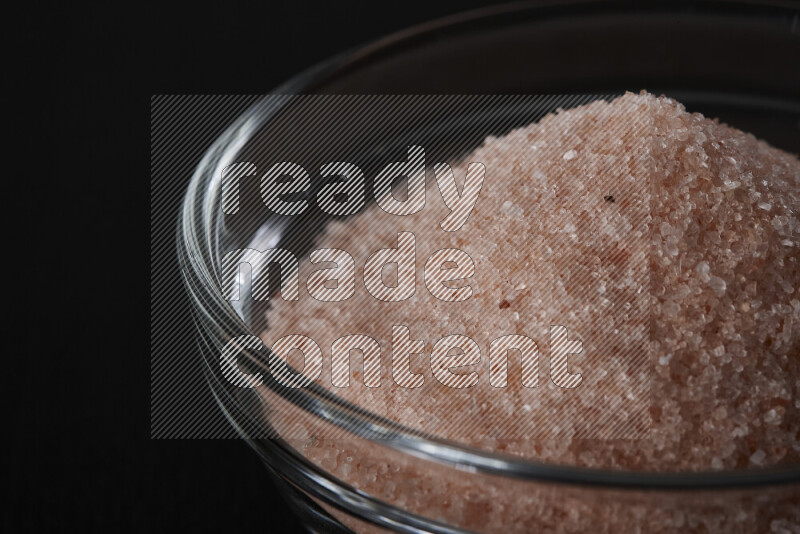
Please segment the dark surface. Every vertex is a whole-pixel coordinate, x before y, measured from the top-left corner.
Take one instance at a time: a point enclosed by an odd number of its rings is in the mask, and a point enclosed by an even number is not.
[[[138,4],[52,7],[36,5],[14,24],[22,31],[14,49],[33,108],[27,114],[24,139],[39,146],[50,145],[46,156],[26,157],[20,186],[37,204],[21,214],[27,243],[38,243],[36,257],[23,277],[36,281],[35,294],[21,299],[25,327],[13,337],[22,341],[18,347],[9,346],[7,357],[21,359],[19,371],[5,375],[14,396],[7,439],[11,444],[3,459],[4,532],[293,532],[301,529],[254,453],[238,440],[153,441],[149,436],[149,319],[151,312],[148,297],[149,113],[152,94],[266,93],[293,75],[330,56],[405,27],[479,4],[475,2],[442,2],[414,8],[406,2],[313,2],[292,0],[233,5],[228,2],[169,7]],[[179,344],[192,352],[193,337],[187,311],[177,316],[174,332],[187,335]],[[183,294],[173,295],[179,309],[187,310]],[[174,226],[155,230],[174,232]]]
[[[234,6],[227,2],[173,8],[139,5],[48,8],[36,6],[22,21],[23,34],[15,51],[26,66],[22,76],[37,76],[30,93],[36,98],[36,118],[29,119],[32,141],[53,144],[47,156],[29,160],[21,184],[39,203],[22,218],[29,238],[42,244],[23,281],[35,280],[42,295],[24,300],[26,326],[17,336],[24,344],[5,355],[23,361],[19,374],[5,376],[16,388],[7,440],[12,444],[3,461],[4,512],[2,518],[6,532],[127,532],[292,532],[300,529],[254,454],[240,441],[154,441],[149,439],[149,326],[151,314],[146,279],[151,266],[145,224],[149,203],[149,96],[167,93],[265,93],[306,68],[337,53],[414,24],[480,5],[486,2],[314,2],[295,0]],[[187,334],[180,346],[193,350],[189,315],[180,315],[174,331]],[[182,294],[173,295],[179,308],[186,309]]]

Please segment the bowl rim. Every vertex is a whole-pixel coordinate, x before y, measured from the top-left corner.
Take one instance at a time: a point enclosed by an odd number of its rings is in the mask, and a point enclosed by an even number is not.
[[[760,469],[661,472],[600,469],[547,463],[481,450],[406,429],[339,399],[328,390],[310,388],[292,401],[307,411],[349,431],[359,437],[417,457],[477,472],[532,481],[635,490],[679,490],[740,489],[749,487],[800,482],[800,465]],[[215,286],[216,274],[219,263],[216,253],[215,216],[216,197],[221,185],[220,172],[224,164],[245,140],[278,110],[274,103],[263,99],[254,104],[217,138],[198,165],[187,189],[179,218],[177,244],[185,284],[196,308],[221,323],[235,324],[239,331],[247,331],[247,327]],[[272,94],[294,95],[312,92],[326,82],[388,54],[392,54],[440,32],[467,28],[477,21],[495,20],[545,10],[554,15],[576,16],[576,8],[630,9],[630,3],[593,0],[548,2],[519,2],[489,7],[448,16],[401,31],[351,51],[339,54],[308,69],[279,86]],[[762,2],[749,0],[713,0],[703,5],[703,13],[714,13],[730,7],[737,9],[766,8],[770,10],[789,10],[797,15],[798,7],[779,0]],[[674,11],[676,5],[656,1],[636,12]],[[280,447],[302,463],[304,459],[281,439],[271,439],[270,447]],[[242,436],[253,441],[227,410],[225,400],[218,397],[217,401]],[[272,389],[285,396],[285,388],[277,387]],[[339,486],[348,486],[324,473]]]

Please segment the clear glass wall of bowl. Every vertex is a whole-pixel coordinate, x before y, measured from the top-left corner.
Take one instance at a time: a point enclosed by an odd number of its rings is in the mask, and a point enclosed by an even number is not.
[[[615,532],[635,524],[643,532],[791,531],[791,519],[800,523],[800,465],[765,471],[746,469],[705,474],[679,473],[608,472],[542,464],[462,447],[430,436],[421,436],[347,404],[321,388],[289,393],[277,387],[264,395],[231,386],[217,370],[220,351],[230,338],[263,330],[264,310],[251,302],[231,305],[219,285],[223,251],[254,243],[291,242],[299,251],[313,246],[313,227],[324,227],[324,220],[296,220],[291,227],[256,215],[226,222],[220,206],[222,167],[253,152],[270,121],[279,120],[290,97],[257,104],[221,137],[198,168],[189,189],[179,227],[179,246],[188,290],[192,296],[210,388],[233,425],[263,459],[271,476],[285,489],[289,502],[313,532],[460,532],[466,523],[480,531],[497,532],[511,521],[521,532],[580,531]],[[676,98],[692,110],[716,117],[788,151],[800,153],[800,75],[778,50],[800,52],[797,11],[777,3],[708,3],[701,6],[669,6],[659,3],[635,10],[622,3],[588,2],[584,3],[502,7],[453,18],[405,32],[325,63],[274,91],[280,94],[578,94],[611,95],[644,88]],[[331,474],[331,464],[310,462],[303,453],[304,444],[262,433],[273,425],[264,403],[295,411],[318,422],[350,431],[339,449],[329,451],[331,463],[343,455],[359,457],[362,470],[386,478],[382,490],[366,493]],[[481,117],[463,117],[454,112],[431,117],[431,124],[471,124],[476,145],[489,131],[481,127]],[[353,153],[357,139],[331,139],[330,153]],[[503,518],[486,514],[488,500],[507,503]],[[406,136],[407,123],[386,124],[387,135]],[[431,496],[428,505],[402,498],[411,491]],[[264,354],[252,353],[253,369],[264,363]],[[462,154],[474,147],[467,142],[451,149]],[[531,123],[531,117],[519,116],[517,125]],[[487,109],[486,118],[508,111]],[[259,207],[242,204],[240,214]]]

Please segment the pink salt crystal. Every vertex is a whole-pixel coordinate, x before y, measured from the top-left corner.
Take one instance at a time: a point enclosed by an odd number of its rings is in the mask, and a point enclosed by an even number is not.
[[[764,421],[768,424],[773,425],[779,425],[782,419],[782,415],[774,408],[766,412],[764,416]],[[782,406],[780,411],[783,411]]]
[[[758,466],[762,465],[767,456],[763,450],[759,449],[750,456],[750,463]]]
[[[603,178],[609,191],[624,192],[634,172],[618,172],[595,161],[618,161],[633,165],[630,148],[643,139],[649,144],[653,249],[651,260],[651,437],[639,440],[488,440],[489,428],[471,440],[438,423],[443,398],[392,414],[403,424],[421,423],[424,430],[471,445],[547,462],[593,467],[669,471],[777,465],[800,462],[800,305],[793,288],[800,279],[800,160],[734,128],[689,112],[672,99],[644,94],[627,94],[610,103],[601,101],[545,117],[540,122],[498,138],[490,138],[466,160],[485,164],[488,180],[469,223],[469,234],[434,234],[443,212],[428,207],[404,223],[421,236],[431,236],[431,249],[468,246],[486,253],[476,257],[477,271],[488,273],[488,282],[479,281],[473,302],[475,315],[444,312],[440,302],[418,299],[413,306],[388,307],[361,292],[341,307],[308,300],[299,308],[276,299],[270,314],[270,330],[263,335],[266,343],[288,332],[306,333],[324,347],[344,333],[359,332],[381,339],[393,324],[413,324],[421,331],[468,333],[478,329],[500,334],[513,311],[516,325],[538,324],[540,282],[535,267],[507,273],[509,263],[497,258],[515,257],[512,265],[535,266],[561,245],[544,236],[546,227],[573,231],[576,213],[548,211],[552,207],[535,199],[545,191],[569,192],[576,179],[587,186]],[[501,482],[480,482],[433,474],[427,465],[410,460],[399,471],[373,476],[386,453],[380,445],[322,438],[302,450],[305,455],[357,488],[422,515],[438,518],[469,529],[497,532],[555,531],[576,504],[548,502],[546,509],[554,513],[544,518],[536,498]],[[391,217],[373,208],[356,219],[331,223],[319,245],[346,249],[358,260],[395,238]],[[730,517],[691,515],[690,529],[714,531],[764,530],[770,519],[732,507]],[[574,519],[574,531],[593,531],[595,518],[604,516],[604,531],[627,532],[640,527],[594,509]],[[496,217],[509,200],[528,198],[528,206],[537,206],[537,216]],[[369,406],[380,398],[364,387],[336,391],[349,400]],[[313,332],[299,327],[304,315],[338,328]],[[469,514],[468,496],[488,495],[480,514]],[[548,409],[540,404],[526,403],[524,414],[508,413],[509,421]],[[477,417],[500,399],[484,396],[472,407]],[[403,392],[391,393],[382,402],[403,406]],[[771,526],[793,525],[800,512],[794,517],[775,517]],[[564,165],[578,156],[575,138],[581,137],[581,165]],[[708,414],[728,414],[708,425]],[[360,460],[343,466],[344,455]],[[497,306],[502,301],[513,303],[506,309]],[[446,510],[439,503],[453,502]],[[625,248],[623,231],[619,246]]]
[[[722,296],[725,293],[727,285],[724,280],[716,276],[711,276],[708,281],[709,285],[712,289],[718,296]]]

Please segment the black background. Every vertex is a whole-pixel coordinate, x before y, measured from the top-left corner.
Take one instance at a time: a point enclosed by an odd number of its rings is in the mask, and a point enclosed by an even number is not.
[[[36,291],[21,297],[24,323],[14,337],[23,343],[8,350],[4,386],[14,394],[3,462],[4,531],[161,532],[294,532],[300,529],[253,452],[237,440],[151,440],[149,414],[150,339],[149,240],[149,114],[151,94],[256,94],[269,92],[290,77],[331,56],[418,23],[488,4],[484,1],[372,2],[334,2],[294,0],[234,5],[228,2],[178,6],[104,3],[55,7],[39,3],[13,25],[22,30],[11,52],[21,68],[15,79],[26,82],[18,94],[31,98],[31,111],[15,136],[38,148],[33,156],[18,156],[25,170],[10,178],[34,204],[17,219],[24,240],[36,244],[36,258],[17,270],[18,286]],[[185,328],[187,350],[191,350],[191,326],[187,318]],[[24,105],[9,98],[6,108]]]
[[[150,96],[156,94],[263,94],[307,68],[331,56],[415,24],[486,4],[482,2],[333,2],[294,0],[234,5],[228,2],[174,6],[129,3],[122,7],[108,4],[51,6],[37,3],[13,25],[21,30],[12,51],[24,86],[18,93],[30,107],[16,136],[36,148],[33,155],[22,157],[23,169],[14,181],[35,204],[19,212],[25,244],[33,244],[37,255],[18,273],[24,324],[14,337],[22,343],[8,348],[7,357],[21,363],[3,381],[13,400],[3,459],[4,531],[9,532],[169,532],[293,532],[301,530],[255,455],[239,440],[150,440],[149,251],[148,243]],[[192,350],[188,310],[185,325],[186,348]],[[25,280],[36,282],[32,295]]]

